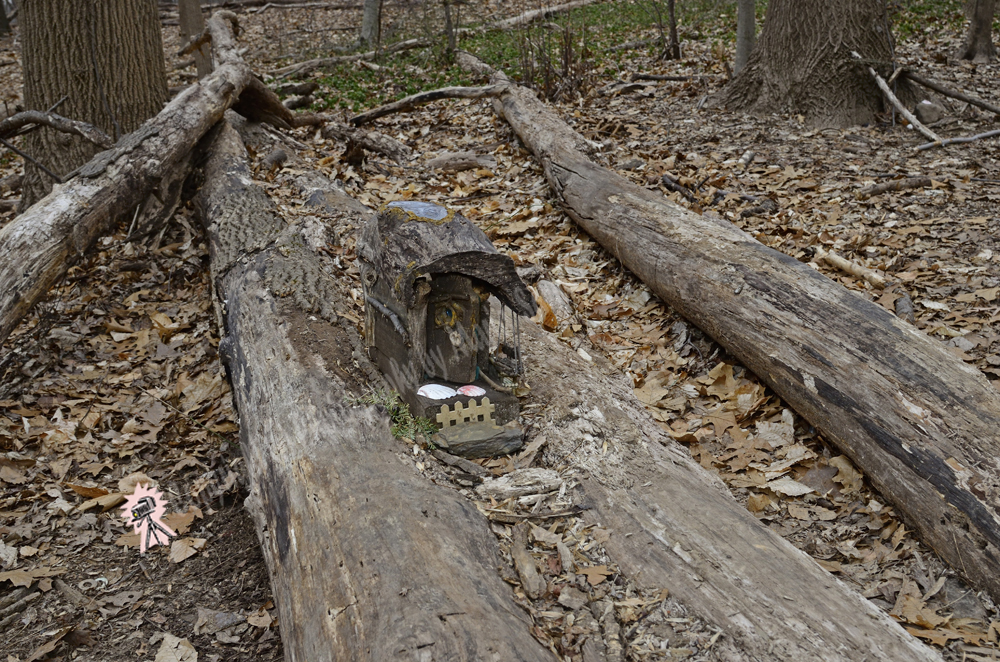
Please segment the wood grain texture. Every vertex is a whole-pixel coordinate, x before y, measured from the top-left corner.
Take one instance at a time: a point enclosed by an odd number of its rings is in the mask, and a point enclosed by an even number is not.
[[[938,554],[973,584],[1000,600],[1000,395],[977,370],[962,363],[939,343],[882,309],[792,258],[764,246],[728,222],[695,214],[598,166],[570,147],[579,137],[525,89],[512,87],[494,105],[542,164],[547,178],[576,222],[664,300],[721,344],[850,457]]]
[[[864,659],[902,662],[940,659],[939,655],[905,632],[896,622],[760,522],[733,498],[723,483],[695,463],[689,453],[660,428],[633,394],[631,382],[590,346],[591,363],[533,322],[522,324],[522,338],[533,401],[544,405],[532,428],[534,442],[543,434],[546,465],[573,467],[581,482],[573,501],[590,507],[582,517],[607,529],[611,535],[604,547],[626,575],[651,592],[666,588],[681,603],[725,632],[719,643],[733,646],[721,659],[849,662]]]
[[[340,324],[337,310],[346,308],[332,277],[326,274],[297,226],[287,226],[263,191],[253,186],[242,145],[234,130],[224,123],[211,147],[199,200],[209,229],[214,279],[220,300],[225,302],[225,338],[219,347],[228,369],[240,418],[241,442],[252,487],[247,503],[263,546],[278,607],[287,661],[363,660],[551,661],[555,658],[529,634],[531,624],[496,571],[500,563],[495,539],[475,506],[455,492],[425,480],[406,456],[406,447],[390,435],[386,417],[373,407],[350,407],[343,398],[366,382],[354,366],[352,324]]]
[[[137,207],[177,169],[182,167],[195,144],[235,101],[252,75],[249,67],[239,56],[230,23],[218,14],[208,21],[219,67],[213,74],[182,92],[155,117],[124,138],[113,149],[97,154],[85,167],[85,172],[65,184],[55,186],[52,192],[0,230],[0,342],[4,341],[24,315],[101,236],[111,231],[123,215],[133,216]]]

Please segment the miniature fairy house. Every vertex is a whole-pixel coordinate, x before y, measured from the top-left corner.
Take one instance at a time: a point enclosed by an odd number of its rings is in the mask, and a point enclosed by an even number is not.
[[[499,253],[479,228],[459,214],[432,203],[402,201],[386,204],[361,231],[357,250],[365,300],[365,338],[369,355],[415,414],[438,420],[444,404],[450,411],[467,412],[473,406],[490,408],[484,420],[470,421],[448,415],[446,429],[479,422],[500,425],[517,418],[517,399],[502,385],[519,374],[523,367],[516,335],[519,315],[532,316],[537,309],[533,297],[516,272],[511,258]],[[499,299],[503,330],[508,337],[490,341],[490,296]],[[485,398],[487,403],[474,403],[476,397]]]

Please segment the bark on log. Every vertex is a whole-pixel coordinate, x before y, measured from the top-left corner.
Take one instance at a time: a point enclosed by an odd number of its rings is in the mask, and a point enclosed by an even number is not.
[[[201,200],[210,237],[213,278],[220,301],[225,301],[225,337],[219,347],[227,366],[241,420],[241,441],[252,486],[248,502],[265,554],[280,615],[287,660],[554,660],[551,653],[530,636],[530,621],[516,605],[496,570],[500,563],[495,540],[475,506],[452,490],[429,483],[405,456],[405,446],[391,437],[385,417],[371,407],[349,407],[345,395],[359,395],[366,378],[355,366],[347,334],[356,334],[350,322],[339,323],[337,311],[347,309],[333,278],[326,274],[296,226],[288,227],[266,195],[251,184],[243,146],[234,130],[224,122],[210,148]]]
[[[974,585],[1000,600],[1000,394],[977,370],[962,363],[938,342],[792,258],[764,246],[730,223],[697,215],[598,166],[572,147],[581,139],[528,91],[512,85],[493,104],[542,164],[549,183],[565,203],[569,215],[665,301],[724,346],[853,460],[936,552]]]
[[[746,660],[893,661],[940,660],[939,655],[912,637],[892,619],[764,525],[733,499],[727,488],[695,462],[686,450],[664,433],[633,394],[631,381],[589,346],[591,363],[533,322],[522,323],[522,340],[531,399],[544,407],[534,415],[531,444],[543,434],[547,440],[543,449],[549,466],[574,466],[584,474],[574,502],[591,506],[582,516],[590,523],[600,525],[612,534],[604,547],[627,576],[653,592],[665,588],[695,614],[723,630]]]

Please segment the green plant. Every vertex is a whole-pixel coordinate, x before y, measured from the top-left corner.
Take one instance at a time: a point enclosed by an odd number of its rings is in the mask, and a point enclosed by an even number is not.
[[[394,437],[414,440],[419,433],[429,440],[431,436],[438,431],[438,426],[427,418],[417,417],[412,415],[407,404],[402,401],[398,393],[391,390],[373,389],[359,397],[347,396],[346,401],[353,406],[368,405],[375,405],[384,408],[389,415],[391,424],[390,430]]]

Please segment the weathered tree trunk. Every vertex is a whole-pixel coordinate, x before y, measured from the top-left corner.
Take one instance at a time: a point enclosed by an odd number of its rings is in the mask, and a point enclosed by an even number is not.
[[[532,401],[542,405],[532,428],[533,437],[546,436],[545,459],[551,466],[572,465],[584,472],[575,500],[591,507],[582,516],[612,533],[604,547],[627,576],[653,592],[665,588],[695,614],[720,628],[750,660],[851,662],[865,659],[902,662],[941,659],[937,654],[916,640],[883,612],[765,526],[733,499],[726,487],[693,461],[689,453],[662,431],[634,395],[630,380],[592,349],[592,364],[534,323],[522,324],[527,381],[532,385]]]
[[[364,393],[366,378],[354,365],[348,334],[356,333],[350,323],[341,326],[337,312],[348,306],[296,227],[288,227],[264,192],[251,184],[243,146],[234,130],[224,122],[209,150],[201,203],[210,238],[213,274],[219,300],[225,302],[225,336],[219,348],[226,363],[241,421],[241,442],[252,487],[248,502],[265,554],[278,607],[287,660],[555,660],[530,634],[531,624],[496,571],[500,563],[495,540],[480,512],[464,497],[421,476],[405,445],[390,435],[386,419],[372,407],[350,407],[343,398]]]
[[[204,33],[205,23],[200,0],[179,0],[178,5],[180,33],[185,40],[190,41],[190,39]],[[193,55],[199,80],[212,72],[212,63],[209,45],[206,43],[195,49]]]
[[[362,48],[377,48],[380,43],[381,29],[382,0],[364,0],[361,31],[360,38],[360,44]]]
[[[146,120],[159,112],[168,98],[158,7],[155,0],[31,0],[21,5],[21,37],[23,41],[24,89],[25,106],[29,109],[46,110],[65,98],[58,111],[61,115],[97,126],[116,139],[136,129]],[[90,160],[99,150],[89,142],[42,128],[29,135],[25,142],[25,151],[61,177]],[[51,178],[29,162],[25,164],[22,211],[46,194],[53,184]]]
[[[969,25],[965,43],[958,56],[961,59],[971,60],[978,63],[988,63],[996,59],[996,52],[992,39],[992,27],[996,0],[970,0]]]
[[[892,61],[892,44],[883,0],[773,0],[768,3],[766,16],[759,40],[744,68],[717,96],[715,101],[731,109],[763,114],[778,112],[803,113],[811,124],[827,126],[849,126],[873,121],[875,114],[883,110],[882,95],[864,66],[851,60],[851,51],[856,51],[877,69],[885,70]]]
[[[7,15],[5,7],[2,1],[0,1],[0,35],[9,34],[11,31],[9,20]]]
[[[237,53],[230,25],[223,16],[226,12],[218,12],[209,22],[219,67],[212,75],[181,93],[157,116],[118,143],[116,147],[100,154],[88,163],[77,177],[65,184],[56,186],[51,193],[0,230],[0,344],[4,341],[27,311],[48,291],[77,259],[92,247],[97,238],[114,228],[123,214],[132,218],[139,204],[158,204],[150,193],[160,187],[165,178],[171,183],[171,190],[159,190],[160,199],[169,204],[179,194],[177,172],[183,170],[193,146],[237,99],[252,77],[250,69]]]
[[[978,371],[955,358],[940,343],[794,259],[760,244],[730,223],[697,215],[592,163],[576,146],[586,143],[528,91],[512,85],[493,104],[544,167],[546,177],[575,220],[659,296],[721,344],[850,457],[938,554],[975,586],[1000,600],[1000,394]]]
[[[737,18],[736,45],[734,67],[734,73],[737,74],[746,66],[756,41],[755,8],[755,0],[737,0]]]

